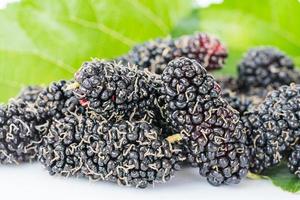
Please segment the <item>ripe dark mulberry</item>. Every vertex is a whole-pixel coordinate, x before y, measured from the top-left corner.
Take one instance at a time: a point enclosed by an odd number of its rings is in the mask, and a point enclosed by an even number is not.
[[[300,146],[299,144],[295,146],[290,155],[288,159],[288,167],[291,172],[300,178]]]
[[[248,144],[251,150],[251,161],[250,170],[255,173],[262,173],[267,168],[279,164],[284,157],[293,147],[300,138],[300,106],[299,102],[300,86],[292,84],[291,86],[282,86],[277,90],[275,90],[269,94],[266,98],[255,110],[244,117],[245,127],[248,127]]]
[[[77,115],[73,113],[52,124],[48,135],[44,137],[43,145],[40,148],[40,155],[39,160],[44,164],[51,174],[71,175],[87,177],[94,180],[103,180],[117,182],[122,185],[133,186],[143,188],[155,182],[164,182],[169,180],[173,175],[175,170],[179,169],[180,156],[179,155],[181,150],[160,136],[159,130],[147,122],[140,121],[138,122],[120,121],[116,123],[112,123],[108,121],[102,121],[93,117],[93,118],[84,114]]]
[[[41,137],[37,128],[36,127],[39,123],[36,118],[36,114],[34,110],[34,102],[38,95],[41,91],[41,87],[29,87],[24,89],[21,93],[16,99],[12,99],[7,105],[0,106],[0,164],[16,164],[24,162],[32,161],[36,159],[37,145],[40,141]]]
[[[162,97],[165,101],[165,109],[167,120],[175,133],[180,133],[183,138],[184,147],[187,154],[188,160],[193,166],[198,166],[201,175],[207,177],[208,182],[215,186],[223,184],[237,183],[247,174],[249,162],[248,161],[249,151],[246,145],[246,136],[242,129],[238,113],[225,102],[220,96],[221,91],[219,86],[215,81],[198,62],[185,58],[179,58],[170,62],[163,72],[162,77],[163,83],[161,91]]]
[[[163,70],[171,60],[180,57],[186,57],[192,59],[194,59],[200,63],[208,70],[213,70],[218,69],[222,67],[227,57],[227,51],[223,44],[216,38],[215,38],[203,33],[198,33],[194,35],[184,36],[177,39],[158,39],[141,44],[136,46],[126,55],[118,59],[124,63],[128,63],[135,64],[141,68],[146,68],[150,71],[159,74],[161,74]]]
[[[94,111],[101,115],[106,119],[131,119],[138,118],[140,119],[148,116],[152,117],[154,115],[152,111],[155,103],[156,92],[155,83],[155,76],[139,70],[134,66],[124,66],[118,63],[98,60],[84,63],[79,71],[76,73],[75,78],[79,85],[75,92],[82,105],[90,108]]]
[[[270,47],[258,47],[249,50],[242,61],[238,66],[238,77],[239,85],[241,90],[247,90],[252,87],[266,87],[272,85],[275,89],[282,85],[286,85],[296,81],[296,84],[299,80],[299,73],[294,68],[294,62],[278,49]]]

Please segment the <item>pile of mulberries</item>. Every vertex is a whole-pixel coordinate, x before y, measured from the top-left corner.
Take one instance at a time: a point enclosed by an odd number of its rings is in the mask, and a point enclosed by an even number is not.
[[[292,60],[276,48],[268,47],[261,47],[250,49],[237,67],[238,77],[220,77],[216,79],[208,72],[222,68],[228,53],[224,46],[218,39],[202,33],[173,39],[158,39],[135,46],[128,54],[110,61],[96,59],[82,64],[81,68],[74,74],[74,79],[57,81],[45,87],[29,87],[22,91],[19,96],[0,106],[0,164],[22,163],[37,160],[44,166],[51,175],[83,177],[93,180],[116,182],[121,185],[143,188],[158,182],[168,182],[183,165],[198,168],[200,176],[205,177],[210,184],[216,186],[224,184],[237,184],[247,175],[248,171],[259,174],[285,160],[290,171],[300,178],[300,96],[299,73],[295,68]]]
[[[150,71],[159,74],[161,74],[169,62],[174,59],[180,57],[186,57],[192,59],[194,59],[207,69],[209,71],[220,69],[223,65],[227,56],[227,51],[224,45],[216,38],[208,35],[204,33],[198,33],[194,35],[183,36],[179,38],[175,39],[168,38],[164,39],[158,39],[151,41],[146,42],[142,44],[135,46],[129,53],[118,59],[120,61],[124,63],[129,63],[137,65],[140,69],[146,68]]]
[[[293,61],[282,52],[275,48],[269,47],[257,47],[249,50],[244,57],[238,66],[238,74],[237,78],[229,77],[220,77],[218,81],[223,89],[222,93],[223,97],[229,104],[240,112],[243,129],[247,134],[247,145],[250,151],[250,171],[259,174],[263,173],[269,168],[277,165],[288,159],[288,166],[291,172],[297,175],[299,172],[298,141],[300,139],[299,112],[300,103],[299,98],[299,72],[295,69]],[[245,107],[243,102],[240,100],[243,96],[250,103],[249,107]]]

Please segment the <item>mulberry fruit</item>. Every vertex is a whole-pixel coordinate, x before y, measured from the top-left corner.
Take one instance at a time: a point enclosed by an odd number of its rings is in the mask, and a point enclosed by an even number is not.
[[[24,89],[21,93],[16,99],[12,99],[7,105],[0,106],[0,164],[16,164],[31,161],[36,159],[37,145],[41,139],[38,129],[36,127],[39,123],[36,118],[34,110],[34,102],[41,90],[41,88],[37,87],[29,87]]]
[[[291,172],[300,178],[300,145],[296,145],[292,151],[288,159],[288,167]]]
[[[239,85],[241,90],[248,90],[252,87],[266,87],[271,85],[276,88],[282,85],[286,85],[296,81],[296,84],[299,80],[299,72],[294,69],[294,62],[278,49],[270,47],[258,47],[249,50],[242,61],[238,66],[238,79]]]
[[[118,59],[124,63],[128,63],[135,64],[141,68],[146,68],[150,71],[159,74],[161,74],[163,70],[171,60],[180,57],[186,57],[192,59],[194,59],[204,66],[208,71],[218,69],[222,67],[227,57],[227,51],[223,44],[216,38],[215,38],[203,33],[198,33],[194,35],[184,36],[177,39],[158,39],[141,44],[136,46],[126,55]]]
[[[251,150],[251,161],[250,170],[255,173],[262,173],[267,168],[279,164],[284,157],[286,153],[290,151],[290,150],[300,138],[300,122],[299,124],[300,110],[299,98],[300,92],[300,86],[292,84],[291,86],[282,86],[277,90],[275,90],[269,94],[263,102],[251,113],[244,117],[245,127],[248,127],[248,144]]]
[[[84,63],[80,70],[76,73],[75,78],[79,85],[75,92],[81,104],[82,105],[90,108],[97,113],[101,115],[106,119],[112,118],[119,119],[129,119],[142,118],[146,116],[153,116],[153,109],[156,95],[155,76],[139,70],[134,66],[124,66],[118,63],[96,60]]]
[[[122,185],[139,187],[143,188],[150,184],[167,181],[173,176],[175,170],[179,170],[180,154],[180,149],[168,142],[168,140],[160,137],[159,130],[147,122],[140,121],[138,122],[120,121],[116,123],[112,123],[108,121],[104,121],[81,114],[79,115],[72,113],[52,124],[48,135],[44,137],[44,141],[40,149],[40,155],[39,160],[44,164],[51,174],[71,175],[85,177],[95,180],[103,180],[116,182]]]
[[[216,186],[223,184],[238,183],[241,178],[245,177],[248,171],[248,161],[249,151],[246,145],[246,135],[242,130],[241,123],[239,123],[239,114],[227,104],[220,96],[220,87],[215,81],[198,62],[185,58],[179,58],[170,62],[163,72],[162,77],[163,83],[161,91],[162,97],[165,101],[165,109],[167,120],[175,133],[179,133],[183,139],[183,145],[187,154],[188,161],[194,166],[198,166],[201,175],[207,177],[208,182]]]

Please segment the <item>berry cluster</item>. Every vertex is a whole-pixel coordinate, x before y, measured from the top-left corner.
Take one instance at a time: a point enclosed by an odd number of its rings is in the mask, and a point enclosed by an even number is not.
[[[29,87],[22,91],[20,95],[5,105],[0,105],[0,164],[8,164],[32,161],[38,159],[51,175],[74,176],[114,182],[124,185],[144,188],[154,183],[168,181],[183,164],[198,168],[200,175],[206,178],[209,183],[215,186],[226,184],[238,184],[249,172],[261,173],[266,169],[280,163],[284,158],[288,158],[288,166],[291,172],[299,176],[300,172],[300,97],[299,72],[295,70],[293,62],[279,50],[269,47],[261,47],[250,50],[238,66],[238,78],[226,77],[215,79],[208,72],[222,67],[227,56],[227,51],[218,39],[201,33],[176,39],[159,39],[135,46],[129,53],[113,61],[95,60],[83,63],[81,67],[75,74],[73,80],[53,82],[45,88]]]
[[[270,47],[257,47],[249,50],[241,62],[238,66],[238,75],[237,79],[230,77],[223,77],[218,80],[223,88],[222,97],[234,108],[240,112],[242,122],[244,129],[247,133],[247,145],[250,151],[250,171],[254,173],[262,173],[270,167],[278,165],[283,160],[288,159],[288,166],[293,174],[299,174],[299,155],[300,125],[299,121],[300,101],[300,85],[296,85],[300,83],[300,74],[294,67],[293,61],[277,49]]]

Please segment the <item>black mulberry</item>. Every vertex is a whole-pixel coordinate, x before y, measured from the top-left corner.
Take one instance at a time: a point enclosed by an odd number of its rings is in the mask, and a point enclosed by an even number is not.
[[[82,114],[72,113],[52,124],[48,135],[44,137],[43,145],[40,148],[40,155],[39,160],[44,164],[51,174],[58,174],[67,176],[71,175],[85,177],[95,180],[103,180],[115,182],[124,185],[133,186],[143,188],[155,182],[164,182],[169,180],[173,175],[175,170],[179,169],[179,163],[184,157],[180,158],[180,149],[168,142],[168,140],[160,137],[159,130],[147,122],[140,121],[138,122],[120,121],[117,123],[112,123],[108,121],[104,121]]]
[[[300,145],[296,145],[292,151],[288,159],[288,167],[293,174],[294,174],[300,178]]]
[[[114,62],[108,62],[99,60],[95,60],[90,62],[85,62],[82,66],[80,70],[76,73],[75,78],[79,85],[75,93],[80,101],[81,105],[91,108],[94,111],[101,115],[106,119],[133,119],[137,118],[140,119],[148,116],[152,117],[154,115],[152,111],[155,103],[156,91],[155,80],[155,76],[139,70],[137,70],[136,66],[123,66],[122,64]]]
[[[16,164],[24,162],[32,161],[36,159],[37,145],[40,141],[41,137],[37,128],[36,127],[39,123],[36,118],[36,114],[34,109],[34,102],[41,90],[41,88],[37,87],[28,87],[22,91],[20,95],[15,99],[10,100],[10,102],[6,105],[1,105],[0,108],[0,163],[5,164]]]
[[[136,46],[126,55],[118,59],[124,63],[129,63],[138,65],[141,68],[146,68],[150,71],[159,74],[161,74],[163,70],[171,60],[180,57],[186,57],[192,59],[194,59],[204,66],[208,71],[218,69],[222,67],[227,57],[227,51],[223,44],[216,38],[215,38],[203,33],[198,33],[194,35],[183,36],[177,39],[158,39],[141,44]]]
[[[255,173],[262,173],[267,168],[279,164],[287,152],[289,152],[300,138],[300,103],[299,105],[300,86],[292,84],[291,86],[282,86],[277,90],[275,90],[269,94],[263,102],[251,113],[244,116],[245,127],[248,127],[248,144],[251,150],[251,161],[250,170]]]
[[[225,102],[220,96],[221,91],[219,86],[215,81],[198,62],[185,58],[179,58],[170,62],[163,72],[162,77],[163,82],[162,91],[162,97],[165,101],[165,109],[167,120],[170,124],[174,132],[181,134],[189,162],[194,166],[198,166],[201,175],[207,177],[208,182],[216,186],[222,184],[238,183],[241,178],[245,177],[248,171],[248,159],[249,151],[246,145],[246,135],[242,130],[241,123],[239,123],[239,114]]]
[[[266,87],[272,85],[275,89],[282,85],[286,85],[296,81],[296,84],[299,80],[299,73],[294,68],[294,62],[278,49],[270,47],[258,47],[256,48],[250,49],[244,57],[244,58],[238,66],[238,79],[239,85],[241,90],[247,90],[252,87]]]

